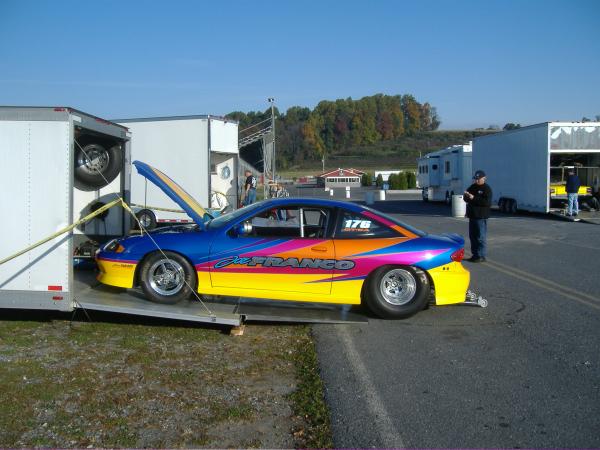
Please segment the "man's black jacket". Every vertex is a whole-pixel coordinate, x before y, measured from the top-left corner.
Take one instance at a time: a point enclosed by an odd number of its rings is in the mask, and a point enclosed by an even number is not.
[[[467,203],[467,217],[474,219],[486,219],[490,217],[490,210],[492,199],[492,191],[488,184],[479,185],[474,182],[466,191],[474,195],[473,199],[468,199],[465,195],[465,200]]]

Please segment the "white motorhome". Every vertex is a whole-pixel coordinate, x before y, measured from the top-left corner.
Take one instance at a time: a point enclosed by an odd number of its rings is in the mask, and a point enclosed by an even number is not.
[[[417,159],[417,183],[422,189],[422,197],[424,201],[443,201],[450,204],[453,195],[461,195],[472,182],[472,142],[467,144],[451,146],[425,155]]]
[[[579,192],[584,196],[591,195],[592,188],[600,175],[600,122],[546,122],[517,129],[474,138],[473,147],[473,168],[485,170],[493,193],[493,200],[503,212],[514,212],[521,210],[546,213],[560,206],[564,191],[566,172],[572,168],[579,176],[583,185]]]
[[[129,119],[116,119],[115,122],[127,127],[131,133],[131,159],[147,162],[177,180],[203,207],[221,210],[227,207],[234,210],[238,204],[238,122],[212,115],[183,116]],[[193,222],[185,213],[179,211],[174,202],[155,186],[141,177],[132,177],[131,202],[135,206],[138,217],[147,229],[151,229],[162,223],[180,223]]]

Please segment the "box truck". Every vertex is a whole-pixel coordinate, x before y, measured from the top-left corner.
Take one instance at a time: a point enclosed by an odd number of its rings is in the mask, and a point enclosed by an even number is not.
[[[546,122],[517,129],[475,138],[473,142],[473,168],[484,170],[493,192],[493,203],[497,204],[501,211],[514,213],[520,210],[545,213],[563,208],[566,195],[564,187],[569,170],[573,170],[581,179],[580,200],[584,201],[591,196],[593,187],[597,185],[600,174],[600,122]]]
[[[185,116],[127,119],[115,119],[114,122],[127,127],[131,133],[131,159],[144,161],[156,167],[176,180],[205,208],[220,210],[238,208],[238,122],[221,117],[208,115]],[[141,177],[133,177],[131,184],[131,201],[140,220],[147,229],[153,229],[157,224],[193,222],[184,212],[177,212],[176,204],[154,185]]]
[[[460,195],[469,187],[472,182],[472,142],[466,144],[451,146],[425,155],[417,159],[417,183],[422,189],[422,195],[423,201],[443,201],[450,205],[453,195]]]

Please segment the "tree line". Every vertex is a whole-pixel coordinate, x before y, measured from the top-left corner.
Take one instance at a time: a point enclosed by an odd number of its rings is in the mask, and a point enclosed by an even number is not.
[[[323,157],[341,153],[349,148],[368,145],[413,135],[419,132],[436,130],[441,125],[436,109],[428,103],[420,103],[411,95],[389,95],[378,94],[355,100],[350,98],[331,101],[323,100],[313,109],[294,105],[283,114],[275,107],[276,130],[277,166],[281,168],[311,160],[316,161]],[[226,117],[238,121],[240,130],[263,121],[267,125],[271,115],[271,108],[262,112],[254,111],[246,113],[239,111],[229,113]]]

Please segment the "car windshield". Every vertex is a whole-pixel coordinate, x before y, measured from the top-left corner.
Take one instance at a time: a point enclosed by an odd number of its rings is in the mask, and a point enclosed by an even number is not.
[[[209,221],[207,225],[207,229],[215,229],[220,228],[227,224],[228,224],[249,212],[251,212],[259,209],[263,206],[264,202],[259,202],[239,209],[229,213],[219,216]]]

